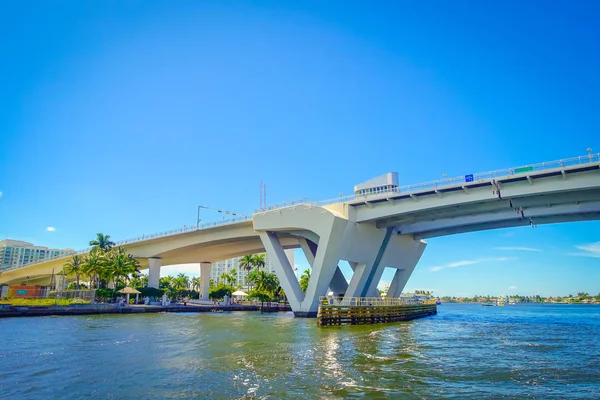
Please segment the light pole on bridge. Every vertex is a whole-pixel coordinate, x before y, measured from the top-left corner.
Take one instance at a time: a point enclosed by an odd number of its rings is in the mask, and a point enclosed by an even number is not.
[[[593,158],[591,151],[592,153],[592,148],[587,148],[588,156],[590,160],[590,162],[592,162],[592,158]]]

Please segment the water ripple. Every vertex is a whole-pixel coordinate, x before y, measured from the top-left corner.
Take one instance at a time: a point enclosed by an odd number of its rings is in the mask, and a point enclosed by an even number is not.
[[[290,314],[228,313],[121,315],[11,319],[0,320],[0,394],[7,398],[48,399],[77,398],[153,399],[232,398],[243,399],[266,398],[312,398],[337,399],[358,397],[373,398],[473,398],[591,399],[600,397],[600,345],[596,340],[600,325],[600,306],[516,306],[504,308],[443,304],[435,317],[397,324],[319,329],[314,320],[294,319]]]

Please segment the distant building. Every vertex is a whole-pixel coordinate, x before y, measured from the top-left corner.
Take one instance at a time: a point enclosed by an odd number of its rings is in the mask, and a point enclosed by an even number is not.
[[[212,264],[211,274],[211,278],[216,285],[222,282],[221,275],[235,269],[237,282],[236,281],[236,286],[242,286],[242,290],[248,290],[247,279],[248,271],[244,269],[240,269],[238,265],[242,257],[238,257],[230,259],[216,262]],[[260,269],[270,273],[276,273],[269,258],[265,254],[265,267]],[[294,249],[284,250],[293,269],[294,267]]]
[[[17,240],[5,239],[7,240],[0,241],[0,270],[20,267],[26,264],[42,261],[69,255],[76,254],[76,251],[72,249],[51,249],[41,246],[36,246],[31,243]]]

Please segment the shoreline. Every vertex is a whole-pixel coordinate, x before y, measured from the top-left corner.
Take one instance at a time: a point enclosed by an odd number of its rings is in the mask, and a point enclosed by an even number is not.
[[[145,305],[135,305],[121,306],[113,304],[87,304],[85,305],[55,306],[12,306],[4,310],[0,309],[0,318],[30,317],[51,316],[68,316],[85,315],[108,314],[129,314],[150,313],[173,312],[177,313],[184,312],[213,312],[246,311],[261,311],[261,305],[231,305],[227,306],[219,305],[171,305],[167,306]],[[267,312],[288,312],[292,310],[287,306],[276,310],[269,308]]]

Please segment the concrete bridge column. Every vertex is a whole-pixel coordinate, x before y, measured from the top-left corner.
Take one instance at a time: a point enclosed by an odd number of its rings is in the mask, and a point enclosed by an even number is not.
[[[398,268],[391,283],[387,294],[387,298],[398,298],[401,294],[406,284],[424,251],[426,246],[426,242],[420,241],[417,248],[411,253],[406,256],[401,264],[402,264],[402,268]]]
[[[161,259],[157,257],[149,257],[148,260],[149,269],[148,282],[148,287],[159,288],[160,273],[161,263]]]
[[[348,287],[348,283],[345,278],[338,265],[331,282],[328,291],[332,292],[336,295],[343,295],[346,291]],[[311,268],[313,268],[315,257],[318,247],[318,245],[312,241],[304,238],[298,240],[304,253]]]
[[[200,262],[200,277],[201,281],[200,286],[200,300],[207,301],[209,300],[209,296],[210,278],[211,273],[212,263],[208,262]]]

